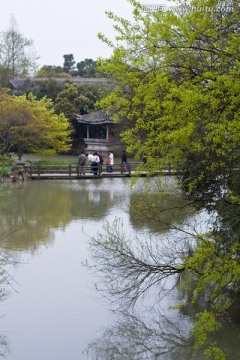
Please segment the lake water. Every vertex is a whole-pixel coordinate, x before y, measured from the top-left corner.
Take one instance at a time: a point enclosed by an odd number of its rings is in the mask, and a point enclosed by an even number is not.
[[[110,304],[100,298],[95,288],[98,279],[81,264],[90,257],[88,245],[89,238],[102,231],[106,221],[113,222],[115,218],[121,218],[126,233],[142,236],[148,231],[147,225],[133,221],[129,213],[130,202],[129,189],[130,178],[108,179],[58,181],[30,181],[2,187],[8,191],[7,198],[1,198],[0,209],[2,234],[8,235],[2,240],[2,246],[13,254],[17,264],[8,268],[13,280],[11,284],[10,295],[1,305],[1,331],[7,338],[9,354],[5,357],[9,360],[68,360],[87,359],[86,350],[90,342],[94,347],[94,339],[101,337],[105,328],[119,329],[116,324],[116,317],[110,308]],[[230,358],[238,359],[239,354],[238,343],[230,336],[232,345]],[[175,359],[200,359],[191,352],[179,352]],[[182,317],[181,326],[186,334],[190,323]],[[130,359],[122,346],[122,353],[116,359]],[[166,354],[162,359],[174,359]],[[166,304],[170,306],[172,299],[168,298]],[[99,352],[99,357],[88,357],[92,359],[102,359]],[[134,354],[134,341],[131,349]],[[110,338],[105,338],[105,345]],[[140,356],[135,359],[146,359]],[[110,356],[107,360],[114,360]]]
[[[109,325],[112,317],[107,304],[100,301],[94,288],[94,279],[82,264],[88,257],[88,245],[89,236],[93,236],[102,229],[105,220],[112,221],[116,217],[121,217],[130,232],[132,228],[126,210],[128,206],[128,179],[106,179],[92,181],[88,180],[78,181],[33,181],[16,184],[10,187],[11,194],[1,204],[1,227],[9,234],[4,243],[4,247],[13,251],[19,264],[10,269],[13,279],[11,295],[1,306],[1,312],[4,316],[1,320],[1,329],[7,336],[11,352],[6,359],[19,360],[66,359],[71,360],[84,358],[82,352],[90,341],[96,336],[102,327]]]

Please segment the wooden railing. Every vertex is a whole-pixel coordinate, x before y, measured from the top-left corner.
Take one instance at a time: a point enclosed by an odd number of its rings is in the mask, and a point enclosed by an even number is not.
[[[31,165],[26,167],[29,173],[30,177],[35,176],[52,175],[56,174],[60,175],[64,175],[69,177],[80,176],[81,167],[78,165],[71,164],[67,165]],[[131,164],[127,164],[125,170],[123,169],[122,164],[114,164],[112,173],[108,168],[106,164],[102,165],[98,165],[97,174],[99,176],[103,174],[111,174],[131,175]],[[84,165],[84,171],[86,175],[93,174],[93,170],[90,164]]]
[[[81,169],[79,165],[70,164],[68,165],[29,165],[25,167],[31,177],[41,177],[45,176],[52,177],[55,175],[60,177],[61,175],[69,178],[74,177],[79,177],[84,175],[80,173]],[[147,169],[144,169],[144,163],[135,161],[137,162],[131,162],[127,164],[125,170],[121,163],[115,163],[113,167],[112,173],[106,164],[99,165],[97,171],[97,176],[111,176],[116,175],[126,176],[130,176],[137,173],[143,176],[148,174]],[[171,164],[167,164],[158,172],[168,175],[174,174],[174,170]],[[93,175],[91,164],[88,164],[84,166],[85,175]],[[141,164],[141,170],[138,169]]]

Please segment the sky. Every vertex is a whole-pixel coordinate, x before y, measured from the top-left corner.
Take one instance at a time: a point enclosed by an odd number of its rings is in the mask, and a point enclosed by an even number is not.
[[[25,37],[33,40],[35,49],[39,57],[37,62],[40,67],[44,65],[50,65],[63,66],[64,59],[63,54],[73,54],[75,62],[78,62],[88,58],[95,60],[99,57],[103,57],[108,58],[111,54],[111,49],[104,43],[98,39],[97,34],[102,33],[112,40],[114,39],[114,34],[113,23],[105,14],[106,11],[111,11],[124,18],[131,19],[132,13],[132,6],[125,0],[0,0],[0,31],[4,31],[8,28],[11,15],[13,15],[17,23],[18,31]],[[167,0],[141,0],[141,4],[164,4]]]

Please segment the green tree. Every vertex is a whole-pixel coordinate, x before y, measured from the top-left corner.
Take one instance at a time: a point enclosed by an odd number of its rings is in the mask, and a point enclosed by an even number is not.
[[[74,68],[75,62],[73,54],[65,54],[64,56],[63,54],[64,60],[63,68],[64,72],[65,72],[70,74],[73,70]]]
[[[187,5],[183,0],[175,10],[159,11],[146,13],[143,6],[133,0],[129,0],[133,7],[133,22],[121,18],[111,13],[107,14],[115,23],[115,28],[118,32],[116,46],[100,34],[99,37],[113,48],[114,52],[110,60],[103,61],[100,69],[118,84],[108,97],[100,102],[101,106],[118,121],[125,117],[129,122],[129,128],[121,134],[128,147],[128,152],[135,153],[138,159],[144,154],[146,161],[145,167],[152,173],[161,168],[163,161],[172,162],[178,171],[178,181],[183,195],[191,201],[199,210],[206,209],[212,214],[217,215],[209,233],[195,235],[192,250],[186,249],[181,256],[182,264],[174,267],[186,275],[182,278],[185,290],[189,288],[189,301],[196,302],[198,297],[204,299],[201,312],[197,316],[193,330],[196,340],[196,349],[208,342],[209,334],[217,330],[231,314],[234,308],[239,309],[239,276],[240,272],[239,259],[239,222],[240,204],[239,171],[240,128],[239,53],[239,7],[236,1],[212,0],[192,1]],[[207,358],[224,359],[223,352],[213,345],[207,348],[205,354]]]
[[[8,83],[12,76],[11,75],[11,71],[10,69],[6,69],[1,63],[0,65],[0,85],[1,87],[5,87],[9,84]]]
[[[0,58],[1,70],[0,74],[8,74],[7,79],[5,79],[1,76],[3,86],[6,85],[6,80],[8,80],[12,77],[28,75],[28,74],[36,69],[36,64],[37,56],[35,50],[33,46],[33,41],[26,38],[18,31],[17,27],[17,23],[13,15],[12,17],[11,15],[9,28],[5,31],[2,31],[0,35]]]
[[[62,67],[61,66],[43,65],[36,73],[36,77],[40,77],[42,78],[46,77],[47,78],[62,77],[67,78],[71,77],[71,75],[64,71]]]
[[[19,96],[9,96],[7,92],[2,92],[0,99],[0,150],[1,154],[8,153],[11,149],[15,148],[20,160],[25,151],[45,155],[54,154],[58,152],[68,151],[70,147],[70,136],[69,123],[63,114],[56,115],[51,100],[44,98],[37,100],[32,94]]]
[[[55,108],[58,113],[63,112],[67,118],[73,121],[76,118],[76,114],[81,113],[86,113],[88,108],[89,99],[82,94],[80,93],[79,88],[77,84],[66,84],[64,88],[58,95],[55,102]]]
[[[107,91],[103,86],[93,85],[85,85],[79,84],[81,85],[70,83],[66,83],[63,90],[59,92],[55,102],[55,108],[58,113],[62,112],[72,121],[76,118],[76,114],[85,114],[95,110],[96,104],[99,100],[105,96]]]
[[[70,83],[66,83],[63,90],[59,92],[56,98],[54,107],[57,113],[63,113],[69,120],[71,124],[73,132],[72,134],[74,142],[73,145],[79,146],[80,136],[82,136],[80,126],[76,119],[76,114],[84,114],[89,113],[95,110],[97,105],[96,105],[99,100],[105,96],[108,90],[102,86],[94,85],[85,85],[81,84],[79,85]]]
[[[44,97],[51,99],[54,103],[59,93],[63,90],[64,86],[64,84],[58,81],[54,78],[49,78],[44,81],[39,80],[35,78],[33,82],[29,79],[25,80],[24,84],[20,87],[18,89],[18,94],[21,95],[25,94],[27,95],[31,92],[39,100]]]
[[[99,77],[100,75],[98,71],[97,70],[97,62],[91,59],[86,58],[85,60],[78,62],[76,66],[77,68],[77,69],[74,73],[74,75],[78,75],[82,77]]]

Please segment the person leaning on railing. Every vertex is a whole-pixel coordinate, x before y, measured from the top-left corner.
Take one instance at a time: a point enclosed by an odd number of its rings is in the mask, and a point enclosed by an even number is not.
[[[95,152],[92,159],[91,163],[91,167],[94,175],[97,175],[98,173],[98,171],[100,160],[97,152]]]
[[[79,156],[78,161],[78,162],[80,169],[80,176],[81,174],[85,175],[85,167],[87,159],[87,157],[84,152],[83,150]]]
[[[102,167],[104,160],[101,152],[98,152],[99,162],[99,172],[100,176],[102,173]]]
[[[121,164],[122,168],[122,172],[126,172],[127,168],[127,156],[125,150],[123,150],[122,155],[122,166]]]
[[[111,172],[113,172],[114,159],[114,155],[113,155],[112,151],[109,151],[108,162],[108,170]]]

